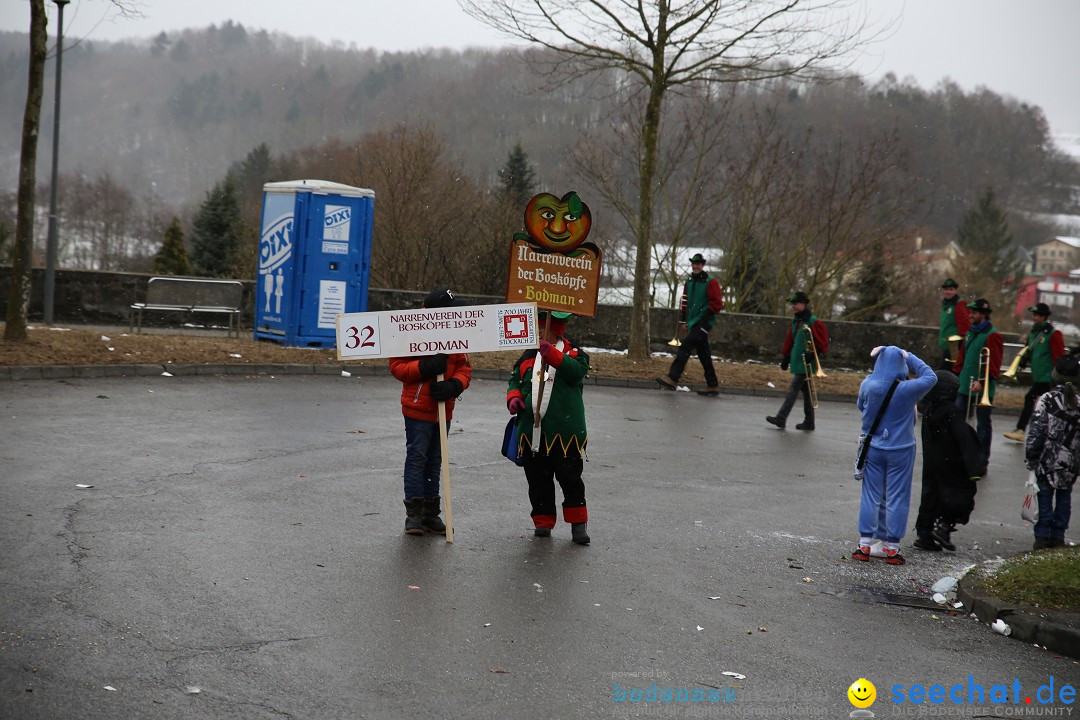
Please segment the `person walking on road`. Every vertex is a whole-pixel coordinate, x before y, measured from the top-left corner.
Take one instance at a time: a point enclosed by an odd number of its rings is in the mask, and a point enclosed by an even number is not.
[[[705,259],[701,253],[697,253],[690,260],[692,272],[684,283],[680,307],[680,321],[687,330],[670,368],[666,375],[657,376],[656,380],[663,388],[675,390],[691,353],[695,351],[702,365],[707,387],[698,393],[705,395],[719,394],[718,381],[711,355],[708,333],[712,327],[716,316],[723,308],[722,292],[718,281],[704,271]]]
[[[440,517],[440,481],[442,457],[438,417],[438,405],[445,402],[446,424],[452,419],[455,400],[470,384],[472,369],[467,354],[438,354],[419,357],[396,357],[389,360],[391,374],[402,383],[401,402],[406,434],[406,456],[404,468],[404,502],[406,510],[405,534],[423,535],[425,531],[445,535],[446,527]],[[424,300],[423,307],[429,309],[459,306],[467,304],[454,296],[449,288],[434,289]]]
[[[957,406],[964,410],[967,418],[968,408],[975,408],[976,430],[985,455],[988,460],[991,453],[992,431],[991,411],[1001,367],[1004,345],[1003,337],[993,326],[990,319],[992,310],[987,300],[980,298],[969,308],[972,323],[961,345],[953,371],[959,378]],[[980,404],[984,393],[991,404],[987,405]],[[989,377],[988,388],[983,387]]]
[[[958,285],[954,279],[948,277],[941,285],[943,296],[939,324],[939,346],[942,352],[942,358],[939,368],[951,371],[955,361],[950,346],[950,339],[955,338],[959,339],[966,334],[970,326],[970,316],[965,302],[958,296]]]
[[[563,519],[570,524],[572,541],[583,546],[590,543],[587,525],[588,513],[582,475],[588,437],[583,399],[583,380],[589,369],[589,356],[564,337],[569,313],[553,312],[550,326],[541,338],[538,350],[526,350],[515,364],[509,380],[506,401],[509,412],[518,416],[518,454],[526,476],[535,537],[549,537],[557,521],[555,483],[559,482],[563,495]],[[548,311],[541,310],[538,316],[542,324]]]
[[[906,562],[899,549],[899,543],[905,534],[908,520],[913,472],[916,453],[915,424],[915,409],[918,402],[937,383],[937,376],[927,364],[913,354],[896,346],[876,347],[871,354],[875,361],[873,371],[860,385],[857,405],[862,417],[859,453],[865,452],[865,463],[861,469],[856,463],[856,478],[862,480],[861,504],[858,517],[859,545],[851,555],[855,560],[868,561],[871,556],[871,547],[875,539],[883,541],[884,560],[889,564],[901,565]]]
[[[1032,384],[1025,396],[1023,408],[1014,430],[1003,433],[1004,437],[1019,442],[1024,442],[1026,430],[1038,398],[1051,388],[1054,365],[1058,359],[1067,353],[1062,333],[1048,322],[1051,312],[1049,306],[1044,303],[1038,303],[1027,310],[1031,313],[1033,324],[1028,337],[1020,367],[1031,366]]]
[[[797,291],[788,298],[793,314],[793,318],[782,345],[780,366],[782,370],[790,370],[792,377],[787,393],[780,409],[776,415],[766,417],[766,421],[783,430],[800,391],[803,395],[804,421],[795,426],[800,430],[811,431],[815,430],[815,413],[807,376],[816,372],[819,368],[814,366],[815,354],[818,362],[828,351],[828,333],[824,323],[816,318],[810,310],[810,298],[804,291]],[[807,338],[811,338],[815,351],[810,353]]]
[[[1071,515],[1071,493],[1080,469],[1080,408],[1077,397],[1077,386],[1080,382],[1080,361],[1074,355],[1065,355],[1055,363],[1054,380],[1059,386],[1041,396],[1034,411],[1025,447],[1026,468],[1035,472],[1038,489],[1038,520],[1034,527],[1034,550],[1064,546]]]

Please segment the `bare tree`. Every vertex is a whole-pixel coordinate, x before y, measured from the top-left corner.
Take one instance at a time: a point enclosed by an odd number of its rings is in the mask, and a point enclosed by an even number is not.
[[[30,53],[26,102],[24,113],[20,154],[17,211],[16,239],[13,257],[12,280],[7,310],[4,336],[6,340],[25,340],[27,336],[27,320],[30,300],[36,172],[37,143],[39,135],[41,105],[44,85],[44,69],[47,52],[47,23],[44,0],[30,0],[31,13],[30,30]],[[122,14],[133,14],[125,1],[111,0]]]
[[[656,209],[651,268],[650,287],[665,286],[670,307],[678,300],[678,290],[685,267],[685,258],[679,258],[679,249],[689,243],[710,247],[715,241],[708,219],[722,200],[727,190],[722,181],[722,147],[725,135],[725,124],[732,107],[733,94],[718,98],[704,88],[679,99],[670,112],[670,129],[659,145],[654,188]],[[570,167],[595,188],[633,237],[638,221],[634,200],[635,192],[631,181],[640,162],[641,108],[642,97],[630,99],[616,114],[612,128],[585,134],[576,151],[568,155]],[[637,263],[632,252],[629,262]]]
[[[534,0],[458,0],[466,12],[482,22],[513,37],[554,50],[558,59],[549,69],[553,78],[571,78],[599,71],[616,70],[628,76],[627,90],[643,93],[638,182],[635,281],[629,352],[639,360],[649,355],[649,292],[657,162],[666,94],[692,84],[754,81],[779,77],[807,77],[860,44],[866,18],[849,10],[856,4],[849,0]]]
[[[30,57],[27,93],[23,123],[19,173],[15,243],[13,251],[12,276],[4,336],[6,340],[25,340],[27,336],[27,319],[30,301],[36,174],[37,141],[44,81],[44,68],[46,56],[46,20],[44,0],[31,0]]]

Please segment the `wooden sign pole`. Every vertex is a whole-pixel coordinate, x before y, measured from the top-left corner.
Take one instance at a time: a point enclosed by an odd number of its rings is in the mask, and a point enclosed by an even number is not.
[[[453,543],[453,529],[451,483],[449,468],[446,409],[444,401],[438,401],[438,412],[440,448],[442,461],[441,472],[441,489],[445,513],[446,543]],[[441,373],[437,377],[437,381],[442,382],[445,376]]]

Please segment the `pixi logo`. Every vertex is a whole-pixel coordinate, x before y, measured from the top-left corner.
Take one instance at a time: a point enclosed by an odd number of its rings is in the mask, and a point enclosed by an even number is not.
[[[293,215],[290,213],[277,218],[265,226],[260,240],[259,253],[259,274],[265,274],[271,273],[283,264],[290,258],[292,251]]]

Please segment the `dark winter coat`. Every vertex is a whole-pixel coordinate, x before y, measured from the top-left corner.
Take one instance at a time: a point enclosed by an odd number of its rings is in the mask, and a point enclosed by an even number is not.
[[[977,480],[987,472],[987,461],[974,430],[964,421],[963,411],[954,405],[959,385],[954,375],[938,373],[939,381],[928,395],[921,431],[923,447],[923,483],[936,482],[940,490],[941,515],[961,524],[966,524],[974,507],[974,500],[977,490]]]
[[[1074,484],[1080,471],[1080,410],[1068,407],[1062,385],[1041,396],[1036,405],[1028,431],[1025,456],[1027,469],[1035,471],[1038,477],[1055,489],[1069,489]]]

